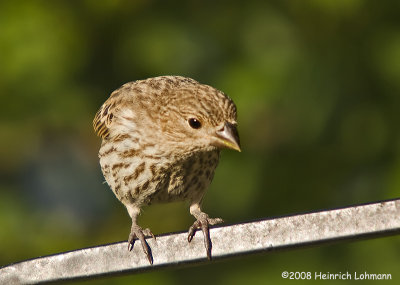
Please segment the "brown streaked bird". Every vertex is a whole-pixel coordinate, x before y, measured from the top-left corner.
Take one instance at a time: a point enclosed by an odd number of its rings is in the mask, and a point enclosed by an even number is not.
[[[226,147],[240,152],[240,146],[236,118],[236,107],[233,101],[222,92],[210,86],[201,84],[193,79],[177,76],[161,76],[127,83],[112,93],[97,113],[93,122],[96,133],[103,139],[99,153],[101,169],[108,184],[116,196],[125,206],[132,220],[131,231],[128,240],[128,249],[132,250],[135,239],[139,239],[149,262],[153,263],[151,251],[145,240],[145,236],[154,236],[149,229],[143,229],[137,225],[137,218],[140,213],[142,206],[160,202],[188,201],[190,205],[190,213],[197,219],[189,229],[188,238],[189,243],[199,228],[203,231],[207,257],[211,259],[211,243],[208,226],[224,222],[219,218],[211,218],[201,210],[202,199],[212,179],[219,160],[220,150]]]

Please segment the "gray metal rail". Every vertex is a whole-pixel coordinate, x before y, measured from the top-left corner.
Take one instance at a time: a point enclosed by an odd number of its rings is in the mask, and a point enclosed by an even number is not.
[[[210,230],[213,245],[212,254],[214,259],[258,252],[288,248],[298,247],[335,241],[400,234],[400,199],[393,200],[332,210],[289,216],[215,228]],[[191,243],[187,243],[187,233],[177,233],[158,236],[156,240],[149,238],[147,240],[152,250],[154,264],[150,265],[142,250],[141,246],[137,244],[131,253],[127,249],[127,242],[122,242],[42,257],[13,264],[0,268],[0,284],[28,284],[85,278],[104,275],[113,275],[128,272],[133,273],[160,267],[175,266],[181,264],[207,262],[206,254],[203,243],[203,236],[200,230],[196,235]]]

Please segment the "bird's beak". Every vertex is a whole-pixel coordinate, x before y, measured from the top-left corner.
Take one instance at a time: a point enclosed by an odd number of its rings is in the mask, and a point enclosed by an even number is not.
[[[228,148],[239,151],[240,152],[241,151],[240,146],[240,142],[238,132],[236,127],[237,126],[230,123],[226,122],[223,127],[222,129],[216,131],[217,144],[220,146]]]

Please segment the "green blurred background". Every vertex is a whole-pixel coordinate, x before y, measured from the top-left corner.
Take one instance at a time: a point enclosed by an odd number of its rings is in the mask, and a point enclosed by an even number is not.
[[[224,151],[212,185],[204,201],[204,210],[212,216],[222,217],[229,223],[238,223],[256,219],[338,207],[400,197],[400,30],[400,1],[324,0],[302,1],[144,1],[0,1],[0,92],[1,96],[0,129],[0,265],[49,254],[125,240],[130,228],[130,218],[103,181],[97,158],[100,141],[93,132],[91,123],[96,111],[114,89],[126,82],[161,75],[184,75],[213,86],[229,94],[237,104],[243,153]],[[400,241],[398,237],[386,238],[265,254],[196,266],[93,281],[96,285],[113,283],[202,284],[212,279],[220,284],[245,284],[288,283],[280,277],[282,271],[301,271],[390,273],[399,281]],[[146,207],[138,223],[152,229],[155,234],[186,230],[193,221],[185,203]]]

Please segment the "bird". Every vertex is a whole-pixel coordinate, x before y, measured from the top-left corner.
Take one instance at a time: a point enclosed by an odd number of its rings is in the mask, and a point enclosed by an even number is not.
[[[239,136],[237,128],[237,109],[232,99],[223,92],[188,77],[176,76],[159,76],[151,78],[129,82],[113,92],[96,113],[93,123],[94,131],[102,140],[98,156],[102,172],[107,183],[117,198],[126,208],[132,221],[131,230],[128,239],[128,250],[132,251],[135,240],[140,240],[143,250],[150,264],[154,264],[151,250],[144,237],[155,237],[149,228],[143,229],[136,223],[142,207],[157,203],[165,203],[177,201],[188,201],[190,214],[196,219],[188,232],[188,243],[192,240],[197,230],[202,229],[207,258],[211,259],[212,245],[208,226],[224,222],[221,218],[210,218],[202,209],[203,198],[213,178],[220,156],[220,152],[223,148],[241,151]]]

